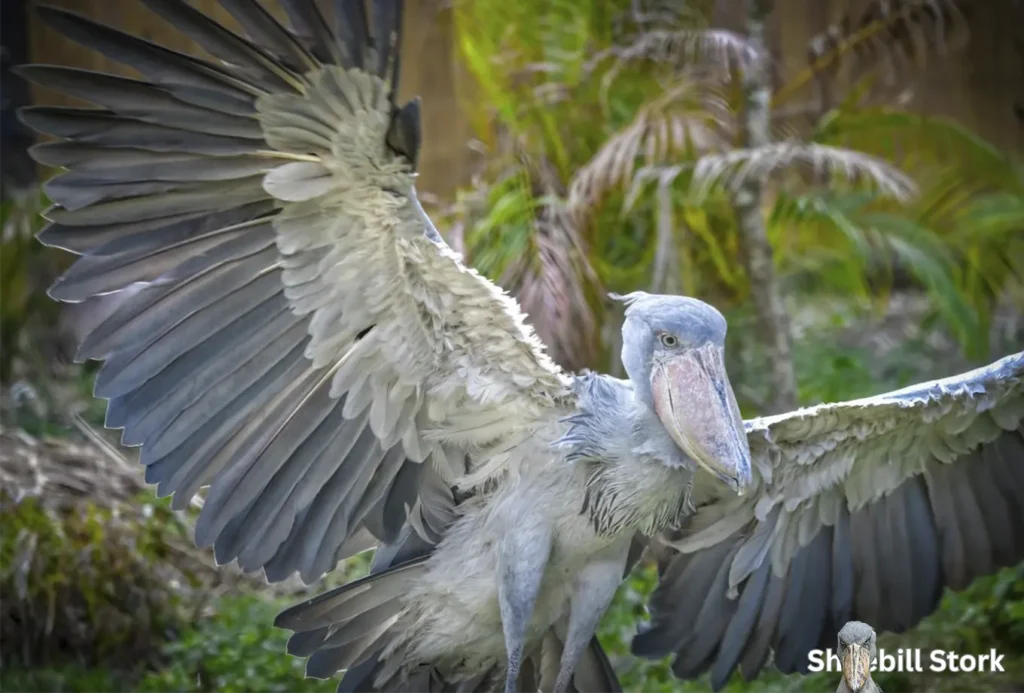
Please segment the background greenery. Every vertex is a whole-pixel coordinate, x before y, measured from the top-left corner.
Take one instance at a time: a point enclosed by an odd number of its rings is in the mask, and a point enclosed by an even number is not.
[[[785,323],[768,326],[789,334],[800,403],[852,398],[955,372],[1024,346],[1024,168],[1017,153],[1002,151],[956,123],[905,109],[899,96],[918,76],[912,68],[896,84],[879,78],[896,59],[919,65],[931,53],[954,48],[969,21],[954,2],[888,2],[851,14],[809,52],[806,66],[789,79],[770,81],[771,132],[767,142],[749,137],[750,91],[743,88],[742,71],[765,57],[740,33],[710,28],[712,2],[640,3],[629,0],[475,0],[454,5],[460,55],[476,86],[466,105],[483,157],[473,181],[452,200],[434,201],[432,214],[470,263],[514,292],[560,364],[617,371],[619,308],[604,296],[639,289],[694,294],[719,306],[730,318],[729,368],[744,414],[765,412],[773,405],[771,371],[780,355],[769,348],[751,294],[760,291],[744,270],[745,237],[735,210],[736,191],[755,183],[785,310]],[[102,406],[90,398],[90,369],[66,364],[77,323],[43,294],[67,260],[31,240],[44,201],[34,192],[4,199],[0,256],[0,370],[3,424],[0,466],[0,690],[333,691],[336,683],[302,679],[302,662],[284,655],[285,633],[270,626],[280,607],[324,586],[266,585],[212,564],[212,557],[191,547],[192,511],[176,515],[141,484],[138,468],[92,427],[102,423]],[[1024,574],[1019,567],[978,581],[962,594],[947,594],[938,612],[907,634],[883,636],[881,646],[1006,652],[1007,674],[997,676],[878,675],[884,690],[1009,690],[1024,687]],[[627,690],[707,690],[707,683],[673,680],[667,663],[631,659],[627,648],[655,579],[648,566],[623,585],[600,633]],[[833,690],[836,675],[786,676],[770,671],[751,684],[734,678],[728,690]],[[366,570],[361,557],[343,566],[329,580],[341,582]],[[808,84],[829,85],[804,104]]]

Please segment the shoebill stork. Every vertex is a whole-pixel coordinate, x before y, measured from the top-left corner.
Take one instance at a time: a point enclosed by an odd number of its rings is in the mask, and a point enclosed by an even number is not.
[[[726,322],[716,309],[691,297],[628,295],[621,356],[628,378],[565,373],[549,360],[514,300],[459,260],[418,203],[414,185],[421,134],[418,102],[396,104],[402,11],[398,2],[283,0],[288,27],[254,0],[221,0],[242,34],[231,30],[181,0],[140,0],[212,56],[193,58],[60,9],[39,8],[43,18],[70,38],[138,71],[141,80],[57,66],[26,66],[21,75],[98,108],[25,108],[24,122],[54,139],[33,148],[37,162],[67,169],[45,185],[53,203],[41,241],[82,256],[50,290],[62,302],[126,291],[118,308],[82,339],[78,358],[102,360],[94,394],[108,400],[106,423],[140,451],[146,479],[180,508],[209,486],[196,528],[197,544],[213,547],[216,559],[279,581],[296,573],[311,583],[355,553],[377,546],[371,575],[282,612],[277,625],[294,631],[288,651],[308,659],[307,674],[325,678],[347,670],[340,690],[618,690],[615,675],[593,634],[617,587],[650,540],[670,553],[650,605],[652,620],[632,645],[641,656],[676,654],[674,671],[684,679],[710,671],[716,688],[738,667],[752,678],[770,656],[783,671],[804,670],[807,654],[853,617],[887,630],[907,629],[935,608],[940,592],[1024,558],[1023,357],[1020,353],[971,373],[871,398],[743,422],[723,365]]]
[[[866,624],[858,621],[852,621],[845,624],[838,634],[838,654],[841,662],[842,679],[836,693],[883,693],[881,688],[871,678],[870,666],[877,658],[876,635],[873,629]]]

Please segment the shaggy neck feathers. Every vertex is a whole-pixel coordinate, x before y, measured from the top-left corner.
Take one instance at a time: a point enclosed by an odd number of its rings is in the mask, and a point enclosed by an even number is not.
[[[630,382],[592,373],[584,373],[576,378],[574,387],[577,398],[577,413],[567,418],[568,430],[554,445],[564,450],[566,461],[584,465],[587,471],[585,493],[581,512],[589,516],[596,532],[605,536],[638,530],[651,534],[674,525],[690,512],[689,495],[695,466],[677,447],[652,411],[637,397]]]

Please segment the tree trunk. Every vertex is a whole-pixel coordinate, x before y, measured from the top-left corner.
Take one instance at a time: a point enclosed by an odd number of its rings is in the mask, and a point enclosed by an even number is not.
[[[763,181],[748,176],[745,183],[734,193],[732,201],[736,214],[741,238],[741,254],[750,285],[760,329],[766,342],[771,371],[772,400],[768,403],[772,413],[794,409],[797,403],[795,374],[792,360],[789,324],[775,272],[772,249],[768,240],[763,213]],[[772,8],[772,0],[746,0],[747,35],[752,45],[764,58],[751,64],[742,76],[745,99],[744,129],[745,147],[756,148],[771,143],[770,106],[771,91],[768,50],[765,38],[765,25]]]

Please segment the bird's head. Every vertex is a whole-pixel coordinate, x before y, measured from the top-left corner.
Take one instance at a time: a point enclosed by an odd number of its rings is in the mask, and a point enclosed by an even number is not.
[[[840,658],[844,680],[850,690],[856,693],[864,689],[870,678],[870,666],[877,654],[875,631],[865,623],[852,621],[845,624],[838,634],[838,653]]]
[[[741,415],[725,369],[724,356],[726,320],[714,307],[689,297],[656,295],[638,292],[622,297],[614,297],[627,303],[623,333],[622,362],[639,397],[656,415],[673,440],[690,459],[740,493],[751,483],[751,456]]]

